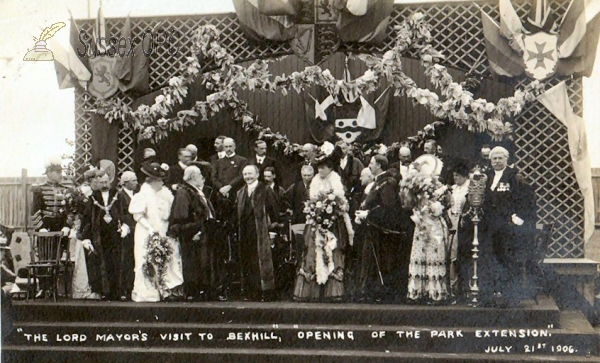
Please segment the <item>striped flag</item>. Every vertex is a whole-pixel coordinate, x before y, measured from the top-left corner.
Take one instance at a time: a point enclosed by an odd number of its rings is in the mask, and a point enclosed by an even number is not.
[[[500,30],[502,35],[509,41],[509,45],[517,52],[523,52],[523,47],[520,41],[523,31],[523,25],[510,0],[499,0],[500,24]]]
[[[374,44],[381,43],[385,38],[393,6],[394,0],[348,0],[345,5],[337,9],[338,10],[336,26],[341,40],[344,42],[357,42]]]
[[[575,0],[571,6],[562,24],[558,42],[560,60],[558,64],[557,74],[568,76],[572,75],[589,77],[593,71],[600,32],[600,4],[597,2],[587,2],[581,14],[578,9],[583,1]],[[585,19],[585,24],[582,24],[582,19]],[[565,58],[564,54],[571,54]],[[583,34],[581,34],[583,28],[585,28]]]
[[[92,48],[88,46],[91,38],[86,33],[81,33],[81,40],[80,39],[80,30],[75,21],[72,14],[69,9],[70,17],[70,43],[71,47],[75,50],[75,53],[80,60],[83,65],[90,71],[89,58]],[[82,39],[85,44],[81,42]]]
[[[501,76],[514,77],[522,74],[524,67],[524,63],[522,57],[513,50],[509,45],[506,39],[501,34],[500,26],[481,9],[482,24],[485,40],[487,57],[491,70],[495,73]]]
[[[48,41],[54,55],[54,63],[59,89],[65,89],[74,87],[78,85],[85,89],[88,82],[91,78],[91,74],[79,58],[70,44],[64,47],[58,42],[54,38],[50,38]]]
[[[294,5],[297,1],[271,0],[233,0],[233,2],[239,23],[242,30],[250,40],[258,42],[266,40],[277,41],[283,41],[291,39],[295,37],[296,30],[295,25],[295,16],[298,8]],[[283,13],[283,15],[270,16],[260,10],[270,13]],[[294,13],[290,14],[292,9]]]

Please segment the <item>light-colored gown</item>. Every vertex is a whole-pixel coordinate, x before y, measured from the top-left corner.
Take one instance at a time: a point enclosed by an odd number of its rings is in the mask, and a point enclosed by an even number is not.
[[[457,290],[458,276],[457,260],[458,256],[458,229],[462,210],[467,200],[468,191],[470,183],[469,178],[461,185],[456,184],[452,186],[451,205],[448,214],[452,224],[451,229],[455,231],[451,238],[451,244],[450,257],[451,263],[450,274],[450,278],[452,290],[452,294],[456,295]]]
[[[173,249],[173,254],[168,264],[164,280],[168,290],[159,291],[150,280],[145,277],[142,270],[146,255],[146,245],[149,231],[145,226],[150,225],[154,231],[158,232],[161,236],[165,236],[168,228],[168,219],[174,198],[170,190],[163,186],[160,191],[156,191],[148,184],[144,183],[141,187],[139,193],[135,194],[130,203],[129,211],[137,222],[135,227],[134,240],[135,275],[132,293],[132,300],[138,302],[154,302],[170,295],[169,290],[179,286],[183,283],[182,263],[180,253],[180,246],[178,240],[170,239]],[[143,218],[146,221],[140,222]]]

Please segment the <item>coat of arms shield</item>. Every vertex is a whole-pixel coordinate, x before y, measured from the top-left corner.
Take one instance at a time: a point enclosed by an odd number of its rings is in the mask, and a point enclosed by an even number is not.
[[[115,94],[118,89],[118,81],[116,77],[113,73],[113,69],[116,61],[116,58],[105,56],[98,56],[90,60],[90,65],[92,69],[92,78],[88,90],[90,94],[99,99],[105,99]]]
[[[558,55],[557,46],[558,36],[550,34],[546,32],[540,32],[533,34],[528,34],[523,36],[523,44],[524,46],[523,59],[525,66],[524,72],[530,77],[539,80],[543,80],[555,74],[557,69]]]

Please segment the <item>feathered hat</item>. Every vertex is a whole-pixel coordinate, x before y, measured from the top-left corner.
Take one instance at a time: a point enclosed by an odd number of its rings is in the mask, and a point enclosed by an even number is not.
[[[326,165],[332,168],[339,163],[342,157],[343,153],[339,146],[335,146],[327,141],[321,145],[314,160],[317,167],[322,165]]]
[[[44,175],[51,171],[62,171],[62,160],[59,156],[55,156],[47,159],[44,166],[45,166],[45,171]]]
[[[147,176],[159,179],[164,179],[168,178],[169,174],[169,166],[164,163],[160,164],[156,162],[152,162],[150,163],[144,163],[141,168],[141,171]]]

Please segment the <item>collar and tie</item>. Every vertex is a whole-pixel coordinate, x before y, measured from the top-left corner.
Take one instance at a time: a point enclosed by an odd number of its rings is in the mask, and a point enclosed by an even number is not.
[[[265,156],[256,156],[257,163],[260,165],[262,165],[265,159]]]
[[[500,171],[495,171],[495,174],[493,179],[492,184],[490,189],[494,192],[503,174],[503,172],[507,169],[504,169]]]

